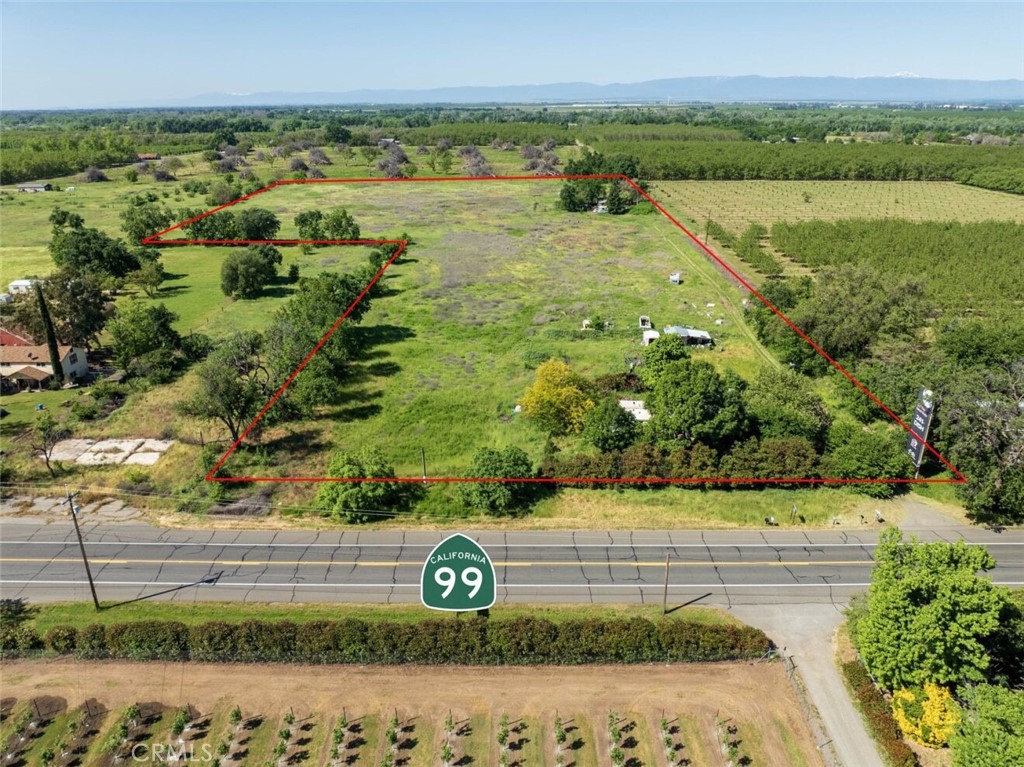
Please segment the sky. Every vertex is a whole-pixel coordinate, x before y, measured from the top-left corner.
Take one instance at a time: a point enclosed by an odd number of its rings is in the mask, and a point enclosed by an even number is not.
[[[600,84],[705,75],[822,76],[882,76],[908,72],[924,77],[991,80],[1024,77],[1024,2],[987,3],[775,2],[514,2],[400,3],[294,2],[58,2],[0,0],[0,106],[4,109],[80,107],[165,103],[205,93],[343,91],[367,88],[417,89],[466,85],[501,85],[582,81]]]

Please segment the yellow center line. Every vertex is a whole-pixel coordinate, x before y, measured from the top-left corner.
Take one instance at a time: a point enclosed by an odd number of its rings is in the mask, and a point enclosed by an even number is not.
[[[130,559],[105,559],[91,558],[89,563],[107,565],[129,565],[148,564],[166,566],[204,565],[266,567],[272,566],[289,567],[305,566],[336,567],[422,567],[422,562],[353,561],[307,560],[262,560]],[[873,565],[872,560],[852,561],[771,561],[727,562],[670,562],[670,568],[687,567],[739,567],[765,566],[786,567],[819,566],[858,566]],[[665,562],[551,561],[534,562],[494,562],[495,567],[511,568],[520,567],[621,567],[665,568]],[[78,562],[76,558],[66,557],[61,559],[0,557],[0,563],[25,563]]]

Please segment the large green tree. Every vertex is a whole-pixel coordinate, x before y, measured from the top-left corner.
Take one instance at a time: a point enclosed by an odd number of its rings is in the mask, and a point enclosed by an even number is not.
[[[960,687],[959,694],[965,705],[962,720],[950,739],[954,767],[1005,767],[1024,764],[1024,690],[1014,690],[992,685],[983,685]]]
[[[329,477],[348,481],[324,482],[317,493],[316,506],[325,513],[348,522],[368,522],[381,520],[399,511],[410,500],[414,485],[387,480],[396,476],[394,467],[379,448],[367,447],[358,453],[338,452],[332,456],[326,473]],[[371,477],[377,481],[352,481]]]
[[[904,432],[888,427],[867,429],[848,421],[836,422],[830,431],[828,439],[828,451],[822,462],[822,472],[824,476],[846,479],[896,479],[908,477],[913,466],[904,451],[906,437]],[[851,485],[852,490],[878,498],[893,497],[896,487],[892,484],[876,482]]]
[[[731,371],[721,376],[709,362],[684,359],[669,363],[657,378],[650,401],[654,434],[660,440],[687,446],[699,441],[714,447],[719,447],[741,437],[746,431],[748,422],[743,403],[744,382]]]
[[[253,420],[272,394],[272,380],[262,357],[262,339],[258,333],[248,331],[232,335],[220,344],[197,369],[197,387],[192,397],[182,405],[182,412],[194,417],[218,421],[227,428],[233,442],[237,441],[243,429]],[[264,425],[262,420],[256,428]]]
[[[608,398],[601,401],[586,413],[582,434],[585,440],[602,452],[625,449],[635,441],[639,432],[638,423],[634,415],[620,407],[616,400]]]
[[[985,522],[1024,523],[1024,410],[1019,403],[1024,402],[1024,358],[1014,363],[992,362],[985,368],[975,368],[962,373],[949,383],[950,390],[939,405],[940,423],[936,434],[948,447],[948,459],[971,479],[966,485],[958,486],[957,490],[974,519]]]
[[[127,206],[120,211],[119,216],[122,225],[122,229],[131,244],[138,244],[145,238],[153,235],[171,226],[176,221],[173,211],[160,202],[161,198],[155,193],[149,192],[144,194],[134,195],[128,200]]]
[[[653,388],[661,374],[669,364],[675,361],[689,357],[689,349],[685,340],[681,336],[674,334],[665,334],[651,342],[643,351],[642,365],[638,369],[639,376],[649,388]]]
[[[747,411],[753,418],[760,434],[764,438],[800,437],[821,448],[824,444],[831,421],[824,403],[811,387],[807,379],[788,369],[765,366],[745,392],[744,399]]]
[[[58,386],[63,384],[65,378],[57,338],[42,288],[41,283],[36,282],[33,286],[47,347],[54,380]]]
[[[262,208],[245,208],[236,214],[234,222],[237,239],[246,240],[269,240],[275,237],[280,228],[280,221],[272,211]]]
[[[50,218],[53,228],[53,235],[49,244],[49,249],[54,262],[59,267],[65,267],[80,273],[114,277],[123,277],[139,268],[138,257],[120,241],[114,239],[97,229],[85,227],[80,216],[55,209]]]
[[[460,485],[460,494],[465,504],[470,508],[492,516],[504,516],[516,514],[526,508],[531,498],[531,486],[527,483],[504,481],[520,478],[527,478],[533,476],[533,467],[526,453],[519,448],[512,446],[499,450],[488,448],[481,448],[474,454],[468,476],[492,479],[488,482],[470,482]]]
[[[138,367],[156,367],[167,370],[171,367],[173,358],[181,344],[181,338],[172,325],[178,316],[167,309],[164,304],[155,305],[136,300],[131,300],[119,305],[117,313],[108,324],[112,342],[114,359],[117,364],[127,368]]]
[[[998,629],[1000,613],[1007,601],[1007,591],[976,573],[992,569],[997,563],[984,547],[957,542],[922,543],[914,539],[904,542],[901,531],[890,527],[881,534],[864,613],[854,624],[854,638],[862,658],[873,676],[883,688],[892,689],[923,685],[926,681],[944,685],[985,681],[991,660],[985,641]]]
[[[101,280],[96,275],[84,274],[65,268],[53,273],[43,281],[42,288],[57,339],[62,344],[76,346],[90,346],[95,342],[106,322],[105,300]],[[45,330],[38,301],[34,296],[23,296],[16,299],[13,309],[14,323],[35,338],[44,338]]]
[[[340,395],[339,382],[344,379],[348,366],[359,351],[358,337],[353,328],[369,308],[372,296],[364,296],[358,303],[354,303],[369,281],[368,268],[344,275],[324,273],[314,278],[301,278],[293,296],[276,314],[264,337],[268,364],[275,380],[285,380],[309,355],[328,331],[348,312],[331,336],[309,361],[288,389],[285,396],[286,404],[308,414],[316,406],[335,402]]]
[[[335,208],[324,216],[324,229],[329,239],[344,240],[355,240],[360,238],[360,228],[351,215],[345,208]]]
[[[277,267],[282,261],[281,253],[271,245],[257,245],[231,252],[222,263],[221,272],[221,291],[227,296],[235,298],[248,299],[256,298],[267,284],[271,283],[277,276]]]

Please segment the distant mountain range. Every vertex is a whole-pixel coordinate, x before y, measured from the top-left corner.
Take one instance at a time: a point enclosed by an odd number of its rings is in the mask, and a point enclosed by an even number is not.
[[[937,79],[902,75],[888,77],[763,77],[759,76],[689,77],[603,85],[581,82],[501,86],[472,86],[425,89],[367,89],[333,92],[322,91],[312,92],[271,91],[244,94],[208,93],[181,100],[148,103],[144,106],[178,106],[185,107],[232,106],[382,104],[607,103],[734,102],[928,102],[946,104],[977,102],[1024,102],[1024,80],[1014,79],[991,81]]]

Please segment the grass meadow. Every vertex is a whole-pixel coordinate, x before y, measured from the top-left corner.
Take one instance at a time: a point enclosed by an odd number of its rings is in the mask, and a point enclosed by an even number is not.
[[[346,207],[361,225],[363,237],[397,237],[406,231],[416,244],[384,276],[385,291],[361,323],[371,351],[344,384],[343,403],[311,421],[271,430],[256,450],[242,451],[228,471],[276,476],[324,473],[331,452],[378,445],[393,462],[399,475],[419,476],[424,455],[429,477],[464,473],[477,447],[519,445],[538,461],[546,436],[512,411],[539,361],[558,356],[587,376],[621,372],[641,351],[638,315],[651,315],[657,328],[680,323],[710,330],[717,348],[695,354],[750,379],[763,365],[778,364],[741,320],[745,291],[731,283],[662,216],[570,214],[557,209],[558,181],[510,182],[308,184],[283,186],[236,206],[268,207],[282,219],[281,239],[297,236],[292,218],[303,209]],[[848,195],[861,215],[881,215],[887,208],[869,205],[883,189],[898,188],[902,203],[924,218],[955,207],[952,198],[1011,217],[1017,198],[949,184],[861,182],[659,182],[653,194],[684,221],[700,221],[709,205],[715,219],[740,231],[750,220],[774,221],[796,201],[811,209],[824,208],[827,200]],[[563,491],[542,501],[525,526],[571,526],[576,518],[598,527],[754,525],[789,508],[790,490],[747,492],[666,488],[661,490]],[[59,479],[99,488],[146,484],[159,496],[174,497],[202,479],[198,442],[226,442],[222,428],[181,417],[176,405],[190,396],[196,380],[188,373],[170,386],[139,390],[107,420],[79,424],[76,437],[172,437],[182,440],[154,468],[76,467]],[[205,198],[181,192],[180,184],[125,180],[125,169],[113,169],[107,183],[81,184],[74,179],[54,179],[68,191],[37,194],[1,193],[0,281],[48,273],[49,212],[58,204],[82,215],[88,225],[119,234],[118,211],[131,194],[155,190],[173,207],[207,207]],[[219,274],[226,247],[164,246],[163,260],[170,277],[156,298],[177,314],[179,332],[204,332],[217,339],[240,329],[262,329],[293,288],[282,280],[253,301],[233,301],[220,294]],[[13,442],[12,460],[41,482],[47,478],[29,458],[25,436],[38,401],[53,409],[83,393],[79,390],[3,397],[5,448]],[[346,269],[365,260],[366,248],[339,245],[307,253],[285,246],[282,273],[294,262],[303,276]],[[800,491],[805,522],[822,524],[835,515],[855,519],[867,502],[841,489]],[[465,523],[451,486],[431,486],[417,509],[436,524]],[[278,487],[273,497],[286,516],[302,517],[316,490],[305,484]],[[372,171],[360,156],[347,160],[329,151],[334,163],[324,169],[331,178],[363,178]],[[486,148],[482,151],[500,174],[521,173],[519,154]],[[215,179],[195,154],[187,157],[178,179]],[[267,180],[287,162],[251,162],[258,177]],[[581,331],[581,322],[596,316],[612,324],[606,331]],[[670,285],[668,273],[683,272],[682,285]],[[422,175],[434,175],[410,147]],[[846,209],[834,201],[824,215]]]

